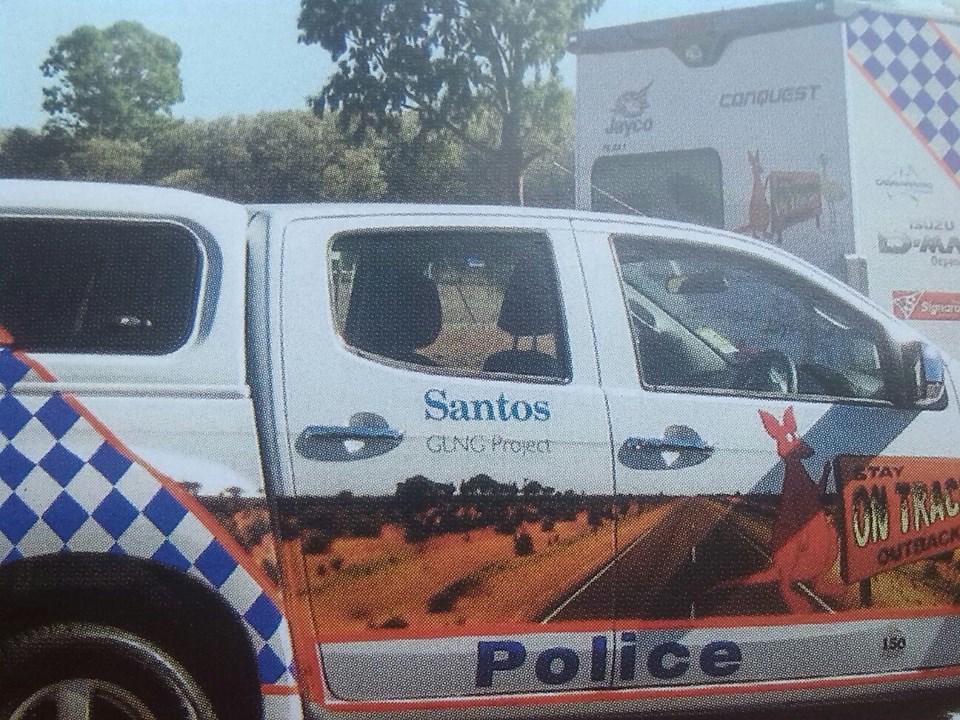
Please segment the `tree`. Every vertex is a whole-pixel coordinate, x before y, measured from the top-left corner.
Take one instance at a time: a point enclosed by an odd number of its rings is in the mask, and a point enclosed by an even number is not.
[[[17,127],[7,133],[0,147],[0,176],[18,178],[57,179],[70,177],[69,155],[76,149],[73,139],[61,133],[38,133],[27,128]]]
[[[94,181],[125,182],[135,182],[141,179],[144,153],[142,146],[134,141],[92,137],[78,143],[76,148],[67,159],[70,167],[70,178],[75,179]]]
[[[523,176],[530,164],[548,153],[563,131],[561,108],[567,98],[559,79],[557,63],[564,54],[568,33],[581,29],[584,19],[602,4],[602,0],[427,0],[421,3],[390,0],[301,0],[300,41],[320,44],[331,53],[338,69],[311,103],[316,111],[339,110],[342,123],[361,128],[394,126],[406,110],[418,114],[424,129],[446,129],[490,161],[497,175],[496,186],[501,202],[523,202]]]
[[[488,475],[481,473],[461,482],[460,487],[460,493],[464,496],[490,496],[496,494],[499,484]]]
[[[111,139],[142,140],[171,119],[171,106],[183,100],[182,84],[178,67],[182,52],[177,44],[167,38],[151,32],[136,22],[120,21],[103,30],[87,25],[78,27],[68,35],[59,37],[41,66],[42,74],[53,81],[52,86],[43,89],[44,98],[43,107],[51,116],[50,123],[83,137],[94,135]]]
[[[403,114],[396,132],[383,133],[385,152],[381,155],[387,189],[384,199],[401,202],[451,203],[464,202],[483,202],[483,197],[475,181],[476,167],[468,167],[466,154],[462,142],[446,130],[425,130],[414,113]]]
[[[147,180],[158,184],[208,193],[240,202],[303,202],[329,200],[378,200],[386,190],[380,159],[383,150],[379,141],[352,142],[339,130],[333,117],[319,118],[308,111],[282,111],[214,120],[175,123],[147,140],[148,154],[144,161],[144,173]]]
[[[421,475],[417,475],[397,483],[395,494],[398,505],[405,516],[414,516],[428,511],[437,507],[450,499],[454,493],[454,485],[434,482]]]
[[[203,486],[199,482],[191,481],[183,481],[179,484],[185,491],[194,496],[198,496]]]

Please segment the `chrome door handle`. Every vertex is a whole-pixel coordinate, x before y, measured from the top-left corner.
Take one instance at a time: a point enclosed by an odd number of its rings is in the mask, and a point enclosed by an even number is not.
[[[619,462],[628,468],[640,470],[670,470],[694,466],[704,462],[714,454],[715,448],[690,427],[682,425],[671,425],[666,428],[662,438],[650,438],[630,437],[621,446],[617,455]],[[675,453],[676,457],[664,457],[664,453]]]
[[[313,425],[306,427],[302,434],[308,439],[350,440],[361,441],[380,440],[401,441],[404,434],[389,427],[361,426],[333,426]]]
[[[404,439],[403,433],[391,427],[383,417],[374,413],[363,412],[352,415],[347,426],[317,425],[307,426],[300,434],[295,443],[295,447],[298,453],[307,459],[321,461],[351,461],[368,459],[382,455],[398,447]],[[359,443],[359,447],[352,447],[349,443]]]
[[[701,439],[693,439],[685,440],[677,439],[643,438],[628,438],[626,444],[631,445],[638,450],[643,449],[654,450],[662,452],[686,452],[693,451],[708,454],[712,454],[715,450],[714,446],[705,442]]]

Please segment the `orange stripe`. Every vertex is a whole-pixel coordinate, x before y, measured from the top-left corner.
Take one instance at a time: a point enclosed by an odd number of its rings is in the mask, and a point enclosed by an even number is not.
[[[944,33],[939,24],[932,20],[928,20],[928,24],[949,47],[953,55],[960,57],[960,50],[950,37]]]
[[[860,72],[867,81],[894,112],[907,128],[916,138],[927,152],[952,180],[960,188],[960,180],[957,176],[935,152],[917,128],[915,128],[901,110],[876,82],[869,72],[849,50],[848,59]]]
[[[13,351],[12,354],[18,359],[30,367],[44,382],[56,382],[56,377],[43,366],[32,358],[21,351]]]
[[[299,538],[279,540],[277,544],[278,559],[285,589],[284,595],[286,615],[291,634],[297,679],[306,696],[315,702],[324,702],[325,695],[322,671],[319,662],[319,654],[314,638],[315,632],[309,600],[309,589],[303,562],[303,552]]]
[[[327,703],[324,708],[331,711],[388,712],[402,710],[457,709],[476,707],[527,706],[649,699],[676,699],[763,693],[832,688],[945,678],[960,676],[960,665],[934,669],[905,671],[871,675],[725,684],[708,686],[637,688],[616,690],[574,691],[567,692],[501,696],[383,701],[340,701]]]
[[[272,684],[263,684],[261,687],[261,695],[282,696],[296,695],[299,689],[295,686],[291,686]]]
[[[768,627],[820,624],[831,624],[854,621],[907,619],[956,615],[958,609],[954,604],[911,608],[868,608],[854,609],[828,614],[823,613],[764,615],[717,616],[708,618],[664,620],[654,620],[639,618],[621,618],[602,621],[577,621],[538,623],[485,624],[415,629],[378,629],[374,632],[364,631],[351,631],[319,633],[315,640],[322,643],[433,639],[449,637],[486,636],[506,634],[538,634],[564,632],[608,632],[622,630],[668,630],[709,628]]]

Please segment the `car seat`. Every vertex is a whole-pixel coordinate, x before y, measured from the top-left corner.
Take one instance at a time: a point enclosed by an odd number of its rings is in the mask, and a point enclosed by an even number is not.
[[[525,262],[517,265],[505,290],[497,324],[499,328],[513,336],[513,348],[490,355],[483,364],[483,371],[542,377],[560,377],[559,362],[555,357],[537,349],[537,338],[543,335],[556,335],[558,322],[557,313],[558,301],[550,265],[531,262]],[[520,337],[531,337],[531,348],[523,350],[519,348]]]
[[[442,309],[437,285],[433,280],[413,271],[403,271],[392,277],[369,275],[357,278],[351,297],[344,330],[344,339],[353,347],[397,360],[428,366],[437,366],[436,361],[416,352],[436,341],[442,326]]]

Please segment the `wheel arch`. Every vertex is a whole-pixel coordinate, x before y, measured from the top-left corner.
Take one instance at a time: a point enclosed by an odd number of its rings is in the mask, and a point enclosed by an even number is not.
[[[129,556],[98,553],[63,553],[25,558],[0,567],[0,640],[33,628],[64,622],[88,622],[120,628],[154,643],[176,658],[208,693],[219,717],[240,720],[258,720],[264,715],[255,652],[240,615],[216,591],[187,574],[155,562]]]

